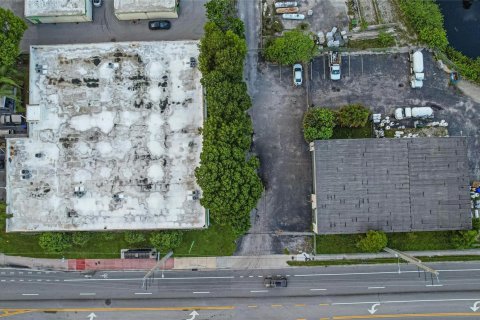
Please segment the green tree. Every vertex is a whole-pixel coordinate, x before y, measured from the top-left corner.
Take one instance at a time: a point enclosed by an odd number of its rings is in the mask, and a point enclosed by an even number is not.
[[[14,14],[11,10],[5,9],[0,7],[0,65],[5,66],[12,66],[15,62],[20,52],[19,48],[19,44],[22,37],[24,33],[28,26],[22,19],[14,15]]]
[[[164,253],[168,251],[177,248],[181,244],[183,237],[183,231],[175,230],[177,231],[162,231],[154,232],[150,237],[150,242],[153,246],[159,250]]]
[[[293,64],[299,62],[307,62],[311,60],[316,52],[317,48],[315,42],[311,39],[309,35],[299,30],[286,31],[283,36],[276,38],[268,43],[264,51],[264,55],[267,60],[285,65]]]
[[[125,231],[124,233],[124,237],[125,241],[129,244],[135,244],[144,242],[146,239],[145,234],[141,232],[137,231]]]
[[[205,31],[205,35],[200,41],[199,69],[204,77],[215,70],[221,74],[224,80],[235,81],[241,81],[243,78],[243,64],[247,50],[246,41],[232,31],[228,30],[224,33],[215,23],[207,22],[204,27]]]
[[[39,244],[41,248],[50,253],[60,253],[71,247],[71,235],[67,233],[59,232],[43,232],[39,237]]]
[[[85,246],[92,237],[92,234],[89,232],[74,232],[72,236],[72,240],[73,244],[77,245],[81,247]]]
[[[14,93],[13,88],[20,88],[22,84],[19,73],[13,66],[0,65],[0,96],[6,96],[13,99],[18,101],[17,97],[12,93]]]
[[[244,25],[242,21],[238,19],[234,1],[232,0],[211,0],[205,4],[206,10],[206,16],[209,21],[214,23],[223,31],[231,30],[232,31],[239,36],[244,37]]]
[[[364,127],[367,123],[370,115],[370,111],[362,105],[357,104],[348,105],[344,106],[338,111],[337,116],[337,120],[339,125],[343,127]]]
[[[329,109],[325,108],[316,108],[311,108],[305,113],[303,121],[304,139],[309,142],[316,140],[323,140],[331,138],[333,134],[333,129],[336,124],[336,117],[335,112]]]
[[[361,251],[366,252],[378,252],[387,246],[387,237],[385,233],[381,231],[375,231],[371,230],[367,232],[365,237],[363,237],[357,242],[357,246]]]
[[[480,218],[473,218],[472,221],[472,229],[475,230],[480,231]]]
[[[466,230],[462,231],[456,231],[451,240],[453,246],[458,249],[465,249],[470,248],[477,242],[479,234],[479,230]]]

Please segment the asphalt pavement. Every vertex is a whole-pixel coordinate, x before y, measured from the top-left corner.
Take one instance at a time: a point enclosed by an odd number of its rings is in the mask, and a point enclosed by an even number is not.
[[[104,0],[104,5],[100,8],[94,8],[94,22],[72,23],[42,24],[35,25],[28,22],[29,27],[25,33],[21,43],[21,50],[28,53],[29,45],[69,44],[130,41],[184,40],[195,40],[200,39],[203,34],[203,26],[206,20],[205,13],[205,6],[206,0],[181,0],[179,18],[177,19],[171,19],[172,26],[170,30],[157,30],[153,31],[148,29],[148,20],[137,20],[121,21],[116,18],[113,12],[113,0]],[[0,6],[6,8],[11,9],[17,16],[24,17],[24,0],[1,0]]]
[[[134,313],[142,319],[152,319],[162,314],[162,319],[187,319],[193,310],[201,314],[198,319],[216,318],[230,319],[353,319],[352,316],[360,316],[367,320],[371,315],[369,309],[377,317],[388,314],[390,318],[407,318],[406,314],[415,314],[414,318],[474,318],[473,308],[475,302],[480,300],[480,263],[443,263],[428,265],[440,272],[438,280],[418,271],[414,266],[400,265],[400,273],[396,264],[385,265],[296,268],[268,270],[167,271],[159,272],[142,287],[143,272],[102,272],[85,274],[74,272],[50,272],[14,269],[0,269],[0,310],[13,319],[50,319],[45,314],[57,313],[56,319],[82,319],[92,312],[102,315],[98,319],[112,319],[121,314],[125,317]],[[264,288],[263,283],[264,275],[287,275],[289,285],[285,288]]]

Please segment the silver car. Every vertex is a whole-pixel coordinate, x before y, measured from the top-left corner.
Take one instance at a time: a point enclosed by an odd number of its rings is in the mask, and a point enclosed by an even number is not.
[[[294,84],[296,86],[301,86],[303,82],[303,68],[301,64],[296,64],[293,66]]]

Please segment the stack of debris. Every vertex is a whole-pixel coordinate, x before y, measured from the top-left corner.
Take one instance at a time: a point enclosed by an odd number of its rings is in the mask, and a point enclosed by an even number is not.
[[[322,46],[326,43],[327,47],[333,48],[337,48],[341,46],[344,46],[348,42],[348,38],[347,33],[345,30],[340,31],[337,27],[333,27],[331,31],[327,32],[326,34],[322,31],[317,34],[317,45],[322,45]]]

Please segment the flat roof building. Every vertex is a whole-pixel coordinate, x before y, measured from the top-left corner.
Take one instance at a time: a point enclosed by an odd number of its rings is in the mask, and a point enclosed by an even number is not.
[[[52,23],[75,22],[88,22],[93,21],[92,13],[93,13],[91,0],[25,0],[24,14],[26,19],[35,24],[42,23]]]
[[[206,211],[199,203],[200,189],[195,180],[194,171],[198,165],[202,144],[200,129],[203,124],[202,90],[199,69],[190,66],[190,59],[198,57],[198,41],[165,41],[159,42],[105,43],[101,44],[48,46],[32,46],[30,50],[30,104],[27,108],[27,121],[29,125],[29,137],[7,139],[6,156],[7,188],[7,212],[14,216],[7,220],[7,231],[119,230],[132,229],[185,229],[206,227]]]
[[[462,137],[445,138],[361,139],[350,139],[314,141],[311,145],[314,168],[314,195],[312,195],[313,225],[314,232],[321,234],[363,233],[369,230],[382,230],[386,232],[400,232],[471,229],[471,218],[466,138]]]
[[[114,0],[114,15],[120,20],[154,19],[163,18],[169,19],[174,18],[178,18],[178,14],[179,0]]]

